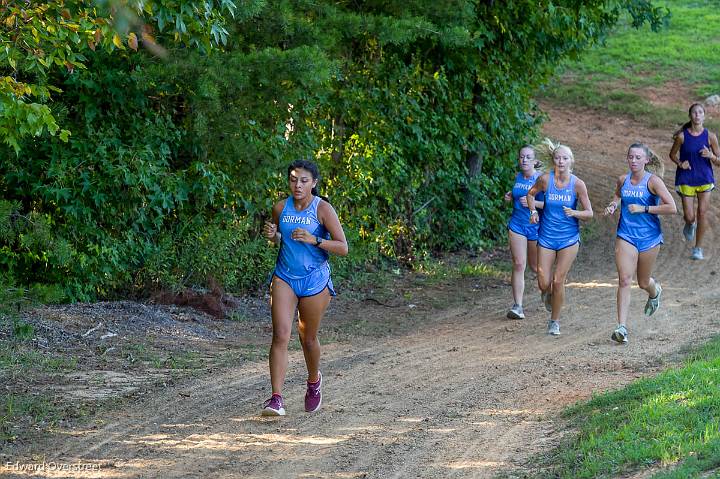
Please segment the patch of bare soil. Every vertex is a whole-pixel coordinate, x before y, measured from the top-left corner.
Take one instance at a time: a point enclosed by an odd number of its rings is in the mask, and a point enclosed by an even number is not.
[[[703,104],[706,112],[706,123],[716,119],[720,117],[720,104],[706,102],[707,98],[698,98],[690,85],[679,81],[671,81],[659,86],[646,86],[641,89],[633,91],[645,99],[653,106],[675,110],[679,112],[687,111],[690,105],[697,102]]]
[[[715,286],[717,245],[715,228],[708,233],[705,262],[690,261],[690,246],[682,241],[680,215],[663,219],[665,239],[654,274],[664,287],[663,307],[650,319],[641,315],[646,296],[634,287],[629,345],[620,346],[609,340],[615,321],[616,274],[613,255],[616,219],[600,215],[612,192],[615,178],[624,172],[627,146],[635,140],[644,140],[667,159],[672,126],[662,132],[622,118],[543,105],[550,117],[544,132],[574,149],[577,174],[586,181],[596,213],[569,279],[560,338],[546,336],[545,327],[549,314],[543,310],[535,283],[527,279],[525,322],[504,319],[511,300],[509,281],[463,278],[431,285],[411,281],[390,286],[393,293],[373,300],[335,300],[321,331],[334,340],[323,349],[324,398],[322,411],[312,415],[302,411],[305,375],[301,351],[292,351],[285,393],[288,413],[285,418],[261,418],[258,409],[270,390],[265,357],[246,360],[180,380],[83,421],[58,428],[53,435],[2,450],[0,470],[8,477],[29,476],[18,467],[29,464],[80,464],[96,466],[94,471],[44,472],[42,477],[167,478],[207,477],[226,478],[309,477],[315,478],[400,477],[531,477],[539,471],[531,459],[557,444],[567,429],[557,413],[567,405],[671,366],[687,348],[704,341],[717,332],[720,322],[715,312],[720,305],[720,290]],[[147,330],[172,352],[177,345],[194,344],[202,354],[213,354],[255,335],[269,341],[269,314],[260,309],[246,315],[247,321],[175,319],[164,309],[147,322]],[[106,325],[92,333],[93,337],[112,331],[117,349],[124,334],[121,323],[144,320],[139,313],[113,321],[112,305],[100,305],[94,320],[82,322],[72,310],[47,310],[66,326],[76,320],[77,340],[97,321]],[[671,185],[673,170],[667,160],[666,184]],[[715,199],[709,212],[714,221],[719,215]],[[98,350],[94,342],[81,351]],[[85,370],[79,382],[88,381]]]
[[[645,86],[641,89],[633,91],[647,100],[654,106],[661,107],[683,111],[687,109],[692,101],[688,102],[687,99],[695,98],[691,86],[686,83],[678,81],[669,81],[660,86]]]

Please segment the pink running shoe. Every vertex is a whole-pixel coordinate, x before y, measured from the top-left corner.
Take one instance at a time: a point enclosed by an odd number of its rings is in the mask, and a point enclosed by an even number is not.
[[[317,382],[313,383],[307,382],[307,389],[305,397],[305,412],[314,412],[320,409],[322,402],[322,394],[321,390],[322,386],[322,374],[318,371],[319,378]]]
[[[263,407],[261,414],[263,416],[283,416],[286,414],[285,411],[282,396],[278,394],[273,394],[271,398],[264,402]]]

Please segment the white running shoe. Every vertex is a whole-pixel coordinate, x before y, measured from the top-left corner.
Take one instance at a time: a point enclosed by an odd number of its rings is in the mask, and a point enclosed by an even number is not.
[[[559,336],[561,334],[560,331],[560,326],[558,321],[550,320],[548,322],[547,334],[555,336]]]
[[[625,325],[620,325],[612,332],[611,339],[617,342],[625,345],[628,341],[627,337],[628,333]]]
[[[692,252],[691,259],[696,260],[703,260],[704,258],[702,248],[697,247],[693,247]]]
[[[518,320],[525,319],[525,317],[522,306],[517,304],[514,304],[507,314],[507,318],[512,319],[516,319]]]
[[[650,316],[654,314],[660,306],[660,302],[662,291],[662,289],[659,282],[655,281],[656,289],[656,294],[655,298],[649,297],[644,308],[645,315]]]

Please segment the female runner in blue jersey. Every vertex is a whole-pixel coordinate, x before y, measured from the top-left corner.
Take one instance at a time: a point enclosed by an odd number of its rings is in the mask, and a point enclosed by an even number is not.
[[[281,245],[271,283],[271,311],[273,331],[269,362],[272,390],[272,396],[263,404],[262,415],[285,415],[282,391],[288,364],[288,349],[294,314],[298,311],[298,330],[308,373],[305,407],[306,412],[318,411],[322,402],[322,376],[319,369],[320,351],[318,332],[321,320],[329,304],[331,296],[335,295],[330,275],[328,253],[344,256],[348,254],[348,246],[342,226],[334,209],[328,202],[318,196],[316,187],[319,179],[319,170],[312,161],[298,160],[288,166],[288,179],[291,196],[275,204],[272,211],[272,221],[265,224],[264,235],[270,240]]]
[[[637,275],[638,286],[649,294],[644,311],[647,316],[653,315],[660,305],[662,287],[651,275],[663,238],[658,214],[676,214],[676,206],[662,179],[664,168],[661,160],[644,144],[634,143],[629,148],[627,155],[629,172],[618,178],[613,199],[605,209],[605,214],[612,214],[620,207],[620,217],[617,229],[615,255],[618,274],[617,309],[617,328],[613,331],[611,338],[621,344],[628,342],[627,319],[631,296],[630,290],[633,274]]]
[[[529,223],[530,211],[527,206],[526,195],[542,172],[536,171],[536,156],[534,146],[526,145],[520,149],[518,156],[519,171],[516,176],[512,191],[505,194],[505,200],[513,202],[512,214],[507,226],[509,238],[509,244],[513,262],[513,268],[511,276],[511,283],[514,303],[506,316],[511,319],[524,319],[523,298],[525,285],[524,276],[527,263],[533,272],[537,272],[537,242],[539,225]],[[535,208],[542,208],[542,193],[536,197]]]
[[[564,145],[555,145],[548,139],[547,144],[553,163],[553,169],[548,173],[541,175],[528,193],[527,201],[530,212],[530,223],[540,223],[538,242],[538,284],[545,307],[552,314],[547,326],[547,333],[556,336],[560,335],[559,319],[565,296],[565,279],[578,253],[580,239],[579,220],[589,220],[594,216],[585,183],[572,173],[574,158],[571,149]],[[535,204],[535,197],[540,191],[545,193],[542,221],[541,222]],[[582,204],[582,209],[577,209],[578,201]]]
[[[691,259],[700,260],[704,259],[702,248],[704,235],[708,228],[707,213],[710,202],[710,193],[714,188],[713,164],[720,167],[720,149],[716,135],[704,127],[705,110],[702,104],[696,103],[689,108],[689,120],[674,135],[674,141],[669,154],[670,158],[677,166],[675,180],[676,190],[681,197],[685,223],[683,233],[686,241],[691,242],[695,239],[695,245],[692,250]],[[694,198],[697,198],[697,212],[694,203]]]

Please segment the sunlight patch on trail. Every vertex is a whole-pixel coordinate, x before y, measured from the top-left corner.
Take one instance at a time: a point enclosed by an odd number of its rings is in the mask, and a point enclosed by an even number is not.
[[[490,408],[488,409],[479,409],[473,412],[473,415],[482,416],[509,416],[528,415],[532,415],[537,414],[541,411],[537,410],[525,409],[494,409]]]
[[[367,472],[339,472],[331,473],[309,472],[307,473],[303,473],[296,476],[301,478],[308,477],[316,479],[319,478],[341,478],[339,479],[348,478],[363,478],[367,477]]]
[[[446,467],[454,470],[469,469],[490,468],[494,468],[501,467],[506,465],[506,463],[502,461],[461,461],[463,462],[451,463],[447,464]]]
[[[404,422],[419,423],[424,421],[426,419],[422,417],[408,417],[406,418],[399,418],[395,421]]]
[[[617,283],[602,283],[594,281],[590,281],[592,282],[587,282],[583,283],[577,282],[567,283],[566,286],[568,288],[589,289],[598,288],[617,288]]]
[[[213,434],[207,435],[195,434],[182,439],[177,439],[165,434],[156,434],[141,437],[135,440],[122,441],[127,444],[140,444],[179,449],[190,449],[203,448],[213,450],[240,450],[252,447],[265,447],[280,444],[329,445],[334,445],[348,440],[349,436],[326,437],[316,436],[294,436],[286,434]]]

